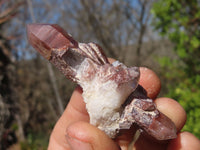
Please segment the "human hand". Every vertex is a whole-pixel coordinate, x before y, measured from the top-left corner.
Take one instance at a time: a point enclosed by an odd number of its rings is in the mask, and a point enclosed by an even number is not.
[[[83,100],[81,95],[82,91],[80,87],[77,87],[73,93],[70,101],[63,114],[58,121],[55,126],[53,130],[51,135],[48,150],[68,150],[72,149],[79,150],[92,150],[90,149],[99,150],[117,150],[121,148],[123,150],[127,150],[132,139],[134,135],[135,131],[134,129],[128,131],[128,133],[124,133],[123,135],[118,137],[114,140],[110,139],[106,134],[94,126],[89,123],[89,117],[85,107],[85,104]],[[168,98],[161,98],[155,99],[159,93],[161,85],[159,79],[154,72],[146,68],[140,68],[141,75],[139,84],[143,86],[147,91],[149,97],[156,100],[155,101],[158,109],[167,116],[175,123],[178,133],[177,138],[172,140],[168,143],[158,143],[149,139],[142,135],[139,138],[132,149],[139,150],[151,149],[156,150],[161,150],[165,149],[170,150],[189,150],[187,149],[196,150],[200,150],[200,142],[195,136],[188,132],[179,132],[185,124],[186,118],[186,114],[183,108],[175,100]]]

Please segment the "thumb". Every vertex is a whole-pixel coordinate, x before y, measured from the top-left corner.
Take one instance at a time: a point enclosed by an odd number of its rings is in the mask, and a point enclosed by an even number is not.
[[[105,133],[94,126],[86,122],[82,122],[80,121],[70,125],[67,129],[67,133],[66,137],[67,141],[71,148],[71,150],[103,150],[118,150],[120,149],[114,141],[108,137]]]

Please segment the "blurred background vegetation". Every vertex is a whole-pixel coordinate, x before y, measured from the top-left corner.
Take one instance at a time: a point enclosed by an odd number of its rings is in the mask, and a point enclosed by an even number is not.
[[[163,1],[145,0],[107,0],[103,1],[95,0],[33,0],[0,0],[0,145],[0,149],[31,149],[46,149],[48,144],[48,138],[55,123],[63,111],[68,102],[75,85],[70,82],[59,72],[33,50],[27,42],[26,33],[26,24],[35,22],[40,23],[51,23],[58,24],[68,31],[76,39],[83,42],[88,42],[92,41],[101,45],[108,56],[119,60],[129,66],[145,66],[151,68],[160,76],[162,84],[162,90],[160,96],[167,96],[176,99],[183,106],[187,113],[187,122],[183,130],[192,132],[200,139],[200,31],[200,1],[196,0],[167,0]]]

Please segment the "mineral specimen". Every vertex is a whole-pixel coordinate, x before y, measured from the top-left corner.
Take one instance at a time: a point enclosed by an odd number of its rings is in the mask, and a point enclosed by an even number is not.
[[[83,98],[86,104],[86,107],[90,117],[90,123],[96,126],[107,134],[110,138],[115,138],[121,129],[129,129],[131,125],[136,124],[143,130],[153,137],[158,140],[166,140],[176,138],[176,128],[173,122],[167,117],[156,109],[155,105],[151,99],[147,97],[144,89],[138,84],[140,73],[138,67],[127,67],[118,61],[110,64],[108,60],[100,46],[94,43],[80,43],[74,40],[70,35],[57,25],[51,24],[31,24],[27,26],[27,35],[30,43],[41,55],[52,63],[68,78],[80,85],[83,90]]]

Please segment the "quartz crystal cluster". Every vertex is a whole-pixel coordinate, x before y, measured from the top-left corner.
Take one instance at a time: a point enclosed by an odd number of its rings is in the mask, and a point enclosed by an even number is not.
[[[80,43],[76,41],[65,31],[57,25],[53,24],[31,24],[27,26],[27,34],[29,42],[41,55],[57,67],[66,77],[80,85],[84,91],[82,95],[90,118],[90,123],[102,130],[111,138],[115,138],[121,129],[129,129],[133,124],[137,125],[140,129],[145,131],[151,136],[158,140],[166,140],[176,138],[176,128],[173,122],[158,110],[152,100],[148,98],[144,89],[138,84],[140,73],[138,67],[127,67],[118,61],[110,64],[108,60],[100,46],[94,43]]]

